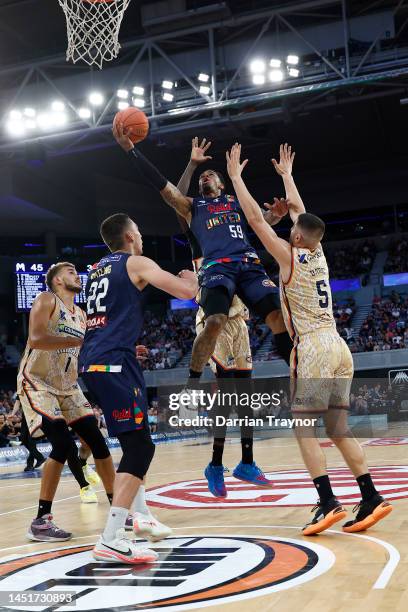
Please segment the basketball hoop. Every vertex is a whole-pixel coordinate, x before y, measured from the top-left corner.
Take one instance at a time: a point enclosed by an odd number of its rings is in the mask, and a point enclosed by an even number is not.
[[[96,65],[101,69],[104,61],[109,61],[117,57],[121,46],[118,41],[119,32],[124,13],[131,0],[57,0],[64,11],[66,19],[68,44],[66,54],[67,61],[71,60],[75,63],[81,60],[85,61],[88,65]]]

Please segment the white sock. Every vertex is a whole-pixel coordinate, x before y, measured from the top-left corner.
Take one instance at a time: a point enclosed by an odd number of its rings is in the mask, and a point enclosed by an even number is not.
[[[131,507],[131,512],[133,513],[137,512],[141,513],[145,515],[150,515],[150,511],[146,503],[145,490],[145,485],[140,485],[138,492],[133,501]]]
[[[127,518],[129,510],[125,508],[111,506],[110,510],[105,528],[103,534],[103,540],[107,542],[115,539],[117,530],[125,527],[126,518]]]

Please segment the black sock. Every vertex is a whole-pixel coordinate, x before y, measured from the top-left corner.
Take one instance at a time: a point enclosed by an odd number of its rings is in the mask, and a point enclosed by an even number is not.
[[[39,499],[39,503],[37,516],[36,519],[40,518],[45,515],[51,513],[52,501],[44,500]]]
[[[290,360],[290,356],[293,346],[292,340],[290,338],[288,332],[283,332],[278,334],[274,334],[274,338],[276,347],[278,353],[285,361],[289,366]]]
[[[213,453],[211,463],[212,466],[222,466],[222,462],[225,440],[225,438],[214,438],[213,447]]]
[[[365,501],[369,499],[378,493],[374,485],[370,474],[366,473],[356,478],[358,484],[360,489],[363,501]]]
[[[200,378],[202,374],[202,372],[198,372],[190,368],[189,371],[189,376],[187,380],[186,386],[188,389],[197,390],[200,388]]]
[[[328,475],[323,475],[312,480],[316,488],[319,495],[320,503],[324,504],[333,497],[334,497],[334,493],[333,493]]]
[[[79,462],[82,468],[86,466],[87,464],[87,458],[82,458],[79,454]]]
[[[253,440],[250,438],[242,438],[241,440],[242,452],[242,463],[247,464],[252,464],[253,462]]]
[[[112,505],[113,497],[113,493],[106,493],[108,500],[110,504],[111,505]]]

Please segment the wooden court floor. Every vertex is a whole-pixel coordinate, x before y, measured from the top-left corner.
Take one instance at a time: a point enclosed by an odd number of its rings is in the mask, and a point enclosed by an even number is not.
[[[168,551],[173,544],[198,554],[184,566],[201,570],[189,579],[188,596],[170,597],[160,585],[161,569],[150,587],[141,567],[136,575],[137,597],[132,600],[131,585],[121,588],[117,604],[111,605],[108,592],[93,590],[93,603],[83,608],[79,598],[76,608],[57,608],[62,610],[77,609],[178,610],[211,608],[222,611],[315,611],[408,610],[408,446],[401,436],[401,431],[389,429],[387,443],[364,441],[370,467],[374,469],[378,486],[386,497],[395,497],[393,514],[363,534],[343,535],[340,526],[313,538],[302,537],[300,529],[310,518],[315,495],[307,479],[294,438],[264,439],[255,442],[255,459],[276,484],[267,490],[256,488],[227,477],[230,495],[225,503],[219,503],[208,494],[203,478],[203,469],[209,460],[211,445],[205,440],[157,446],[148,481],[154,514],[174,529],[173,540],[156,546]],[[80,504],[78,487],[70,473],[62,478],[53,509],[54,519],[59,526],[74,533],[73,540],[60,544],[28,543],[25,536],[28,525],[36,510],[40,479],[12,477],[22,466],[0,470],[0,592],[6,588],[29,588],[18,572],[29,561],[30,578],[39,574],[36,583],[44,582],[44,572],[51,576],[61,559],[46,561],[39,553],[69,546],[80,548],[93,543],[103,527],[109,505],[102,491],[98,493],[99,504]],[[346,499],[350,517],[356,493],[350,476],[336,449],[326,444],[325,452],[333,475],[336,493]],[[240,445],[227,442],[223,463],[232,469],[239,461]],[[162,595],[148,603],[140,594],[149,592],[149,587]],[[81,548],[81,560],[93,564],[89,551]],[[209,559],[215,564],[206,568],[195,561]],[[94,578],[96,570],[89,566],[84,575]],[[107,573],[112,584],[124,577],[123,570],[118,579]],[[171,563],[166,567],[177,573],[181,567]],[[178,548],[171,558],[180,559],[183,551]],[[129,600],[123,606],[122,593],[129,593]],[[94,584],[107,584],[100,575]],[[151,577],[156,571],[149,567],[148,571]],[[200,594],[191,596],[191,589]],[[154,601],[167,601],[159,605]],[[30,609],[56,609],[48,607]]]

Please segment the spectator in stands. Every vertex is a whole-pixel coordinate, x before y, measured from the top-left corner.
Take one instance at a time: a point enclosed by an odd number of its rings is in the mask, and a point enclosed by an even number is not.
[[[150,428],[151,433],[156,433],[157,431],[157,408],[156,410],[153,406],[149,408],[148,413],[148,421]]]
[[[405,348],[408,344],[407,324],[408,310],[408,298],[401,295],[394,291],[391,295],[383,297],[375,296],[373,300],[372,310],[363,322],[360,331],[360,343],[359,350],[364,351],[374,351],[389,350]],[[354,347],[353,352],[357,352]]]
[[[0,414],[0,447],[4,447],[9,446],[10,441],[9,439],[10,429],[7,423],[6,418],[4,414]]]
[[[389,250],[389,254],[384,267],[384,271],[387,273],[395,273],[408,272],[408,241],[404,238],[394,244]],[[392,298],[394,303],[398,304],[398,302]]]

